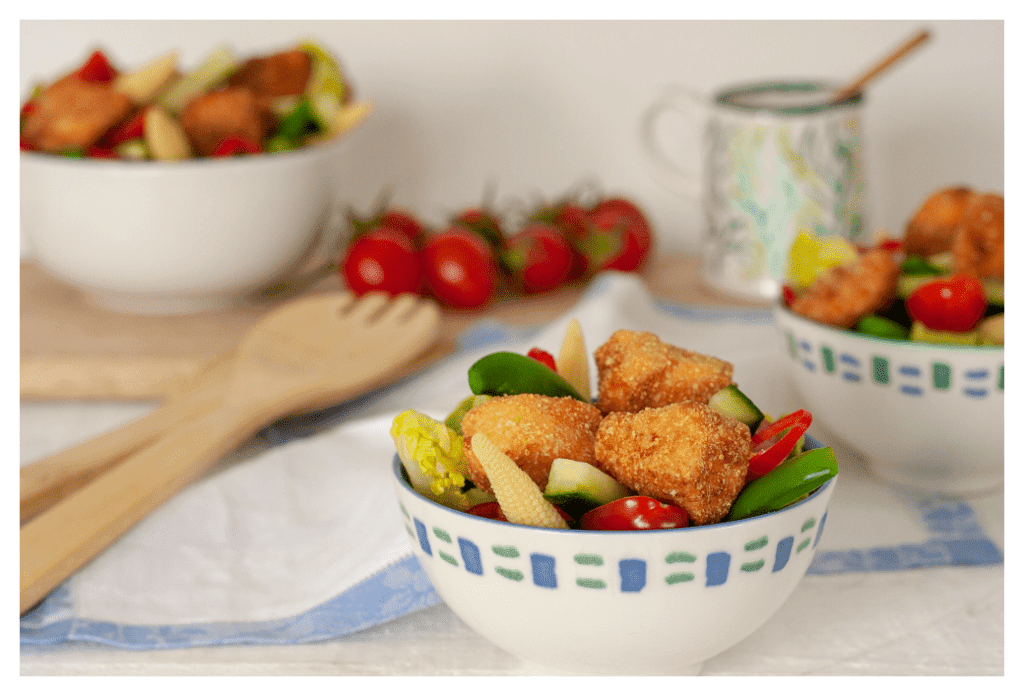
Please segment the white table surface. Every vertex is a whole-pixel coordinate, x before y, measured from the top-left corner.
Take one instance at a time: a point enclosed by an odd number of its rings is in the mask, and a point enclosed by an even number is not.
[[[807,576],[781,610],[753,635],[731,649],[705,663],[703,675],[1004,675],[1004,565],[926,568],[906,571]],[[204,647],[188,649],[132,651],[79,643],[21,647],[20,668],[21,675],[472,675],[476,676],[546,674],[480,638],[442,604],[340,639],[305,645]],[[91,402],[23,402],[21,409],[22,463],[27,463],[92,433],[98,434],[153,407],[149,404],[110,404]],[[1001,493],[971,500],[980,524],[999,547],[1004,548],[1004,497]],[[853,474],[865,475],[856,457],[839,453],[842,445],[815,434],[834,448]]]

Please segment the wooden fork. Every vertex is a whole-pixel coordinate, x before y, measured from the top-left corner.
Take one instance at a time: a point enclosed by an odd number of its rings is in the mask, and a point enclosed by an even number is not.
[[[170,396],[152,411],[142,417],[108,432],[22,467],[20,471],[20,520],[22,525],[42,512],[79,489],[131,454],[139,451],[176,426],[212,408],[221,396],[232,367],[234,350],[219,355],[206,365],[178,392]]]
[[[210,407],[105,472],[21,527],[21,614],[28,610],[59,584],[160,505],[197,478],[256,431],[284,415],[338,403],[389,381],[398,369],[432,346],[440,335],[440,312],[434,303],[408,294],[391,301],[384,294],[373,294],[357,299],[350,293],[335,293],[294,301],[270,313],[245,335],[228,367],[223,392]]]

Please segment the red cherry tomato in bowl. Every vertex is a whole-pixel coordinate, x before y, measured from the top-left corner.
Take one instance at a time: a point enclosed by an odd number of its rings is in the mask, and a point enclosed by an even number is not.
[[[917,288],[906,300],[905,305],[910,317],[932,330],[954,332],[964,332],[972,330],[984,314],[987,306],[987,301],[983,285],[978,279],[966,274],[957,274],[949,278],[942,278],[925,283]]]
[[[453,308],[474,308],[483,306],[492,300],[497,290],[497,265],[495,253],[474,233],[466,229],[454,226],[428,239],[423,249],[424,274],[429,291],[440,303]]]
[[[661,502],[646,496],[628,496],[595,508],[584,514],[580,522],[581,528],[587,530],[621,531],[634,530],[650,530],[686,527],[690,524],[687,511],[681,507]]]
[[[379,228],[361,237],[350,246],[342,262],[341,271],[348,287],[359,296],[372,291],[382,291],[392,295],[420,292],[422,282],[421,260],[409,239],[399,232]]]

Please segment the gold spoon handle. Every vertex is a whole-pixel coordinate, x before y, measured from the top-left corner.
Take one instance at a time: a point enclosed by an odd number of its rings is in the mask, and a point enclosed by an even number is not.
[[[20,471],[20,517],[23,524],[82,487],[130,455],[138,451],[181,423],[210,409],[222,395],[234,353],[229,351],[210,362],[190,383],[182,392],[169,398],[149,414],[109,432],[22,467]]]

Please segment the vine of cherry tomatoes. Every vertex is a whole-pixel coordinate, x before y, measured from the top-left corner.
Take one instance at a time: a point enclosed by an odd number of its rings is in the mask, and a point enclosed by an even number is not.
[[[358,296],[374,290],[394,295],[410,292],[432,297],[444,306],[463,309],[479,308],[492,302],[501,291],[526,295],[547,292],[570,283],[584,282],[602,270],[641,271],[652,250],[655,235],[646,216],[637,204],[628,198],[603,196],[589,206],[572,197],[534,207],[513,227],[507,225],[499,214],[484,207],[472,207],[454,214],[442,228],[430,229],[411,212],[388,206],[366,219],[350,215],[352,235],[338,270],[344,283]]]

